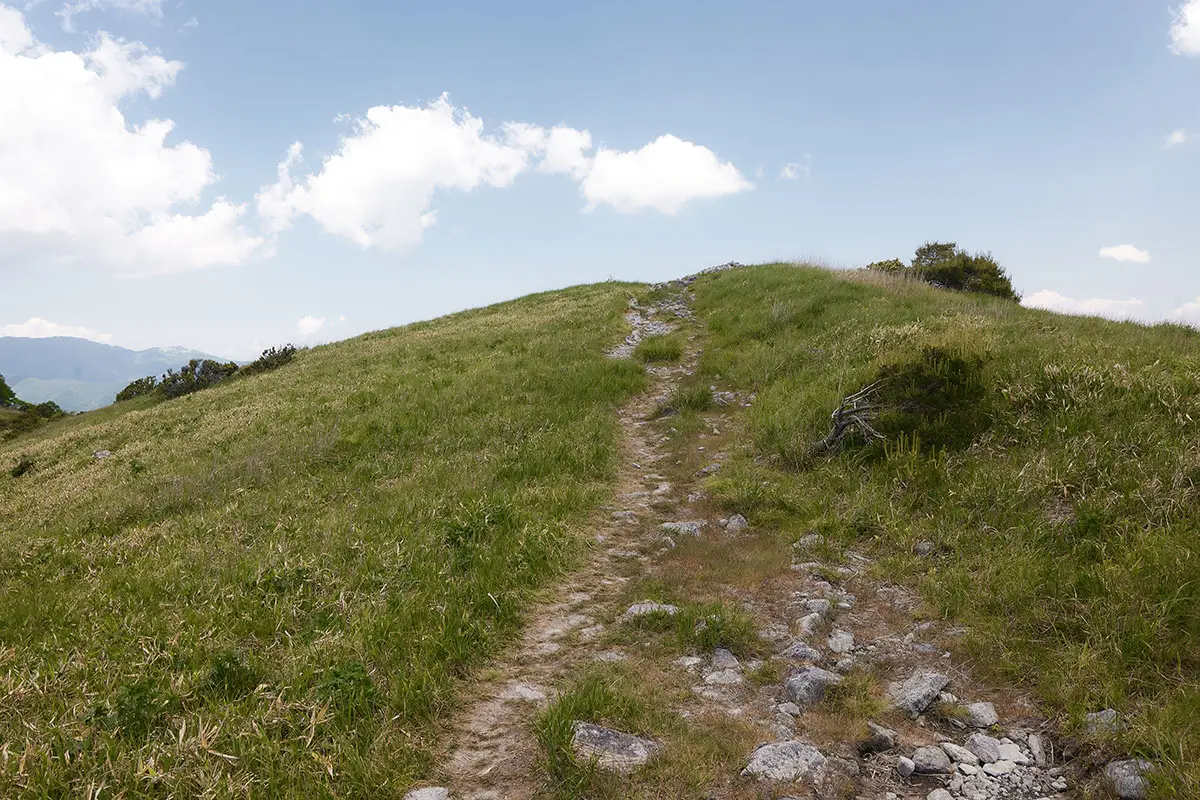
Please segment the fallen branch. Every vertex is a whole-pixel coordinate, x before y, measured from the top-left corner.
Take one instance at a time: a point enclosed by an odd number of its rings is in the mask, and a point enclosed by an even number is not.
[[[881,440],[886,438],[871,425],[871,421],[884,407],[875,401],[882,381],[876,381],[843,399],[831,416],[833,428],[825,438],[813,445],[812,450],[814,455],[826,452],[841,442],[847,432],[856,431],[869,440]]]

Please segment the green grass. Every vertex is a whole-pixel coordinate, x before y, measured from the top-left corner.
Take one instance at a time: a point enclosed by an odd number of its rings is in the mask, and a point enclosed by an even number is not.
[[[576,529],[607,493],[617,465],[617,407],[646,385],[640,365],[607,359],[602,353],[625,334],[626,285],[606,284],[537,296],[302,352],[286,367],[164,403],[142,398],[47,425],[0,445],[0,782],[2,797],[82,797],[103,785],[105,797],[399,797],[428,768],[434,747],[434,722],[453,708],[456,685],[516,632],[529,597],[570,564],[585,539]],[[16,478],[11,473],[26,456],[34,466]]]
[[[671,363],[678,362],[682,357],[685,345],[682,335],[673,332],[673,334],[650,336],[642,340],[635,348],[633,354],[635,358],[645,363]]]
[[[703,385],[694,383],[677,386],[656,409],[656,416],[664,416],[672,414],[700,413],[712,409],[715,404],[712,391]]]
[[[1200,797],[1200,366],[1200,333],[1177,325],[1147,327],[1024,309],[1011,302],[945,291],[880,275],[838,274],[823,269],[771,265],[710,275],[694,283],[698,314],[709,330],[699,378],[758,395],[745,423],[756,452],[733,458],[710,483],[713,498],[795,538],[816,529],[833,545],[873,546],[885,573],[916,583],[935,610],[972,628],[966,647],[983,664],[1039,690],[1047,708],[1071,728],[1084,713],[1113,705],[1130,723],[1111,749],[1148,754],[1165,767],[1159,797]],[[869,444],[854,438],[827,454],[814,456],[813,444],[830,432],[830,414],[843,398],[885,374],[919,374],[923,355],[935,351],[981,360],[982,394],[965,391],[963,403],[920,421],[891,419],[888,442]],[[911,547],[924,539],[939,545],[935,557],[916,559]],[[967,435],[960,429],[943,424],[961,413]],[[937,431],[937,446],[916,434]]]

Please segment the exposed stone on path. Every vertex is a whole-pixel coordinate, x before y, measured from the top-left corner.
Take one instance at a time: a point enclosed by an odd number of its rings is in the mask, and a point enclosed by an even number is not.
[[[872,722],[867,722],[869,734],[859,741],[857,745],[859,752],[864,754],[885,752],[894,748],[897,744],[898,736],[896,732]]]
[[[785,689],[789,698],[803,708],[817,704],[823,699],[829,686],[839,684],[843,681],[840,676],[815,666],[807,666],[796,671],[785,681]]]
[[[898,760],[895,768],[897,773],[902,777],[906,778],[912,775],[915,771],[915,764],[913,760],[906,757],[900,757]]]
[[[737,533],[748,528],[748,522],[746,518],[740,514],[736,514],[730,517],[725,527],[726,531],[730,533]]]
[[[940,747],[953,762],[975,766],[979,765],[979,758],[972,752],[952,742],[941,742]]]
[[[546,693],[537,687],[517,682],[512,682],[505,687],[500,696],[503,700],[518,702],[525,702],[539,704],[544,703],[547,699]]]
[[[948,791],[945,789],[939,788],[933,790],[926,796],[926,800],[954,800],[954,796]]]
[[[987,702],[978,702],[964,706],[964,722],[969,726],[975,728],[988,728],[998,723],[999,719],[993,703]]]
[[[854,637],[850,632],[842,630],[836,630],[827,638],[827,646],[833,653],[841,655],[848,653],[854,648]]]
[[[679,609],[675,605],[658,603],[650,600],[646,600],[632,605],[622,614],[622,619],[632,619],[655,614],[661,614],[669,616],[673,616],[678,613]]]
[[[635,524],[639,521],[637,515],[634,511],[628,510],[616,511],[612,513],[612,517],[614,520],[630,524]]]
[[[735,669],[726,669],[709,673],[705,678],[705,683],[711,685],[738,685],[744,682],[741,672]]]
[[[805,743],[793,740],[784,742],[764,745],[755,750],[742,774],[762,781],[795,782],[808,778],[818,778],[827,765],[827,759],[817,748]]]
[[[663,523],[658,527],[668,534],[697,536],[706,525],[708,521],[702,520],[689,520]]]
[[[1000,760],[1000,741],[987,735],[976,733],[968,737],[964,743],[964,747],[978,757],[980,761],[986,764]]]
[[[576,721],[573,726],[572,748],[577,759],[586,762],[594,761],[597,767],[604,771],[628,774],[649,761],[651,757],[661,749],[661,745],[653,741],[589,723]]]
[[[741,667],[739,660],[734,656],[732,652],[725,648],[715,648],[712,658],[712,665],[714,669],[718,670],[737,669]]]
[[[801,661],[817,661],[821,660],[822,656],[820,652],[805,643],[801,641],[797,641],[780,653],[782,658]]]
[[[450,800],[451,795],[448,789],[443,787],[427,787],[412,790],[404,796],[404,800]]]
[[[810,613],[799,620],[798,625],[801,635],[807,636],[813,634],[820,628],[824,621],[823,615],[816,613]]]
[[[940,747],[932,746],[926,746],[917,749],[911,758],[917,774],[949,774],[953,769],[949,757]]]
[[[939,673],[930,671],[921,671],[914,674],[904,681],[888,685],[887,694],[894,705],[914,718],[924,712],[950,681],[948,677]]]

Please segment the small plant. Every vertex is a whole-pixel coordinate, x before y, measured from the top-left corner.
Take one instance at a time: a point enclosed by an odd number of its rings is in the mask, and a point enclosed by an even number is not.
[[[35,462],[33,458],[27,455],[23,455],[19,460],[17,464],[11,469],[10,473],[13,478],[18,478],[30,472],[35,467]]]
[[[350,661],[329,668],[317,687],[317,695],[330,706],[339,717],[346,720],[352,720],[368,714],[374,709],[377,699],[377,693],[373,682],[362,662]]]
[[[661,416],[688,411],[699,413],[710,410],[715,403],[712,391],[700,383],[687,386],[680,386],[673,390],[665,402],[661,404],[657,410],[657,415]]]
[[[876,717],[886,709],[888,704],[882,699],[877,681],[868,673],[857,669],[845,675],[840,683],[829,687],[828,692],[830,709],[853,720],[864,721]]]
[[[250,375],[273,370],[283,366],[292,361],[298,350],[293,344],[289,343],[279,347],[272,347],[263,351],[259,358],[242,368],[241,374]]]
[[[122,402],[153,393],[159,385],[158,379],[152,375],[134,380],[130,383],[116,395],[115,402]]]
[[[166,693],[160,690],[154,680],[147,676],[121,687],[112,705],[112,710],[106,721],[117,729],[118,734],[125,738],[135,740],[143,740],[165,714],[173,699]]]
[[[236,700],[250,693],[259,685],[260,677],[257,671],[247,663],[239,653],[229,648],[218,652],[213,656],[202,684],[201,689],[205,694],[225,700]]]
[[[645,363],[671,363],[679,361],[684,351],[684,343],[679,335],[661,335],[647,337],[641,341],[633,351],[634,357]]]

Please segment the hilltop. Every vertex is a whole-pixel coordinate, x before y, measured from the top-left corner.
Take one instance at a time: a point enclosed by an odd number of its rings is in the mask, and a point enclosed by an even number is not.
[[[1196,550],[1200,333],[1178,326],[1147,327],[1024,309],[1009,299],[939,289],[888,271],[837,273],[793,264],[723,270],[661,287],[611,283],[553,292],[299,352],[291,364],[170,401],[144,397],[46,425],[0,446],[0,748],[0,794],[84,795],[97,785],[128,796],[404,797],[411,787],[445,780],[458,796],[753,797],[784,791],[832,796],[967,796],[970,770],[902,779],[903,755],[936,761],[937,744],[964,743],[987,702],[999,716],[976,730],[1009,738],[1006,762],[1025,784],[994,775],[995,791],[1030,799],[1059,791],[1112,791],[1104,764],[1141,755],[1150,797],[1193,797],[1200,783],[1200,551]],[[588,735],[610,728],[635,735],[650,763],[624,777],[588,767]],[[908,715],[890,686],[922,673],[947,678]],[[867,747],[869,721],[893,737]],[[852,408],[863,421],[831,436]]]

